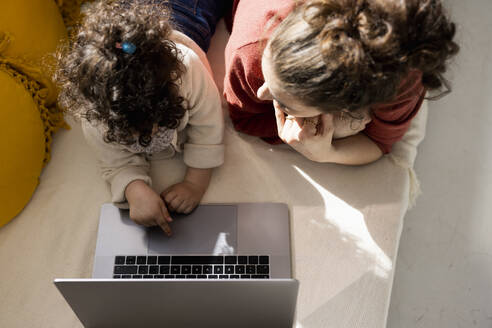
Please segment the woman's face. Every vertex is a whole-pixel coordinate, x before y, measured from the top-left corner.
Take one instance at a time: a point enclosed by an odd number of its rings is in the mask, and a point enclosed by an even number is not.
[[[289,115],[297,117],[311,117],[319,115],[323,113],[316,107],[304,105],[293,96],[285,91],[282,87],[281,83],[277,78],[272,67],[268,50],[265,51],[262,57],[262,70],[265,82],[257,91],[257,97],[262,100],[272,100],[275,108],[280,110]]]
[[[319,107],[308,106],[299,101],[295,97],[284,90],[273,69],[268,50],[265,50],[262,59],[262,70],[265,82],[257,91],[257,97],[262,100],[272,100],[274,107],[289,115],[296,117],[314,117],[322,114],[326,114],[326,111],[322,111]],[[334,126],[335,124],[334,138],[341,138],[353,135],[365,129],[366,125],[371,122],[370,109],[366,107],[355,111],[351,111],[350,115],[347,110],[340,110],[332,114],[334,117]]]

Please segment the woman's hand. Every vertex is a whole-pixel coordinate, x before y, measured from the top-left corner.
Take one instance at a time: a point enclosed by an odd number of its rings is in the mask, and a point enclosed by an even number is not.
[[[198,169],[189,167],[183,181],[173,185],[168,188],[161,193],[161,197],[167,204],[170,210],[179,213],[190,213],[199,203],[208,187],[211,175],[212,169]]]
[[[168,223],[173,221],[172,220],[164,202],[155,191],[151,188],[142,180],[134,180],[125,188],[125,195],[128,201],[130,209],[130,218],[138,224],[148,227],[158,225],[169,237],[172,233]]]
[[[329,114],[322,114],[317,117],[317,122],[310,118],[298,118],[290,116],[286,117],[284,113],[279,109],[275,107],[275,112],[278,131],[278,135],[282,140],[304,156],[312,161],[323,162],[329,161],[330,155],[334,149],[332,142],[335,129],[333,115]]]

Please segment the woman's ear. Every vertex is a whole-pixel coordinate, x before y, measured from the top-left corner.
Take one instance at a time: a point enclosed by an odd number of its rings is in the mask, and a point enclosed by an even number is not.
[[[266,82],[258,89],[257,93],[257,97],[262,100],[273,100],[273,98],[267,85]]]

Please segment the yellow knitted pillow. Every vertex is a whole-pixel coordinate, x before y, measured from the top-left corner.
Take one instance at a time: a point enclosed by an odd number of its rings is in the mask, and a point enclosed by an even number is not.
[[[0,198],[2,202],[0,209],[0,227],[7,223],[21,211],[30,199],[37,185],[43,165],[49,160],[49,150],[52,135],[56,130],[65,125],[61,111],[56,106],[57,91],[50,78],[50,72],[45,68],[50,67],[50,53],[54,53],[60,41],[66,37],[66,31],[56,3],[52,0],[18,0],[14,1],[0,1]]]
[[[15,57],[22,56],[32,62],[39,62],[41,58],[54,51],[58,45],[60,40],[66,38],[66,30],[58,8],[54,0],[17,0],[13,1],[0,1],[0,31],[8,32],[11,36],[12,41],[8,48],[3,51],[2,55],[8,57]]]
[[[5,224],[19,213],[29,201],[37,185],[43,164],[45,149],[44,130],[37,105],[21,83],[8,74],[0,70],[0,97],[2,105],[0,111],[0,147],[1,151],[0,164],[0,199],[2,199],[2,205],[0,209],[0,227]]]

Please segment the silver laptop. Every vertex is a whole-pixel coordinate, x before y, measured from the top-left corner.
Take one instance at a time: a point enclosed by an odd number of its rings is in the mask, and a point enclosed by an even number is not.
[[[189,215],[173,215],[172,236],[168,237],[158,228],[147,228],[137,225],[129,218],[127,210],[121,210],[111,204],[104,204],[101,209],[93,273],[93,279],[55,279],[55,284],[85,327],[292,327],[299,281],[292,279],[290,234],[288,209],[285,204],[273,203],[241,203],[236,204],[216,204],[200,205]]]

